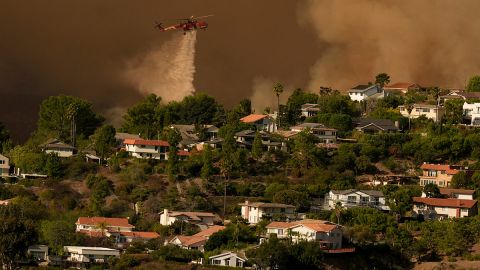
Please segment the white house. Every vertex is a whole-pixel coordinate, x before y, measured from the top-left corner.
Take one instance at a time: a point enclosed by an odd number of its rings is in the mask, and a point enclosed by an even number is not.
[[[477,200],[469,200],[449,198],[435,198],[413,197],[413,212],[417,215],[421,215],[425,217],[425,219],[435,219],[454,218],[458,218],[472,216],[476,215],[478,211],[477,206]]]
[[[59,157],[63,157],[65,158],[70,157],[75,154],[76,148],[57,139],[52,139],[48,141],[43,145],[42,144],[42,149],[45,153],[49,154],[50,153],[54,153],[58,155]]]
[[[466,102],[463,105],[463,114],[464,118],[470,122],[470,125],[475,126],[476,126],[480,125],[480,103],[474,103],[470,104]]]
[[[342,249],[342,238],[343,236],[342,227],[337,224],[328,221],[307,219],[293,222],[272,222],[266,226],[267,232],[267,237],[269,237],[273,234],[275,234],[277,238],[290,238],[293,242],[306,241],[315,241],[320,243],[323,249]]]
[[[173,238],[166,242],[166,244],[170,244],[178,246],[185,249],[195,249],[199,250],[203,252],[204,245],[208,240],[211,235],[224,229],[224,226],[214,225],[191,236],[179,235],[173,237]]]
[[[240,257],[237,253],[231,252],[227,252],[225,253],[224,253],[212,256],[209,258],[210,262],[211,265],[224,266],[234,267],[243,268],[244,263],[246,262],[246,258]]]
[[[214,222],[217,216],[215,214],[208,212],[193,212],[171,211],[167,210],[169,209],[164,209],[164,211],[160,213],[160,224],[166,226],[173,224],[176,221],[182,221],[202,226],[210,226],[214,225]]]
[[[332,143],[336,143],[338,130],[333,128],[326,127],[325,125],[318,123],[302,123],[302,124],[295,126],[291,127],[291,131],[298,132],[305,131],[303,130],[309,129],[311,133],[321,140],[322,143],[326,143],[328,144]]]
[[[120,253],[119,250],[109,248],[99,247],[72,246],[64,246],[64,252],[67,257],[67,262],[78,267],[85,267],[88,265],[98,263],[96,264],[100,264],[107,263],[109,258],[114,257],[120,257]]]
[[[241,214],[242,218],[246,219],[250,224],[255,224],[261,221],[262,217],[277,215],[281,215],[285,216],[290,219],[295,218],[295,206],[277,203],[273,203],[253,202],[245,201],[245,203],[238,204],[241,206]]]
[[[44,245],[31,245],[33,246],[29,246],[27,250],[27,254],[31,255],[35,260],[40,261],[47,261],[48,259],[48,246]]]
[[[4,176],[8,176],[9,175],[9,171],[10,167],[9,160],[8,158],[0,154],[0,177]]]
[[[412,108],[411,112],[409,115],[407,107],[404,105],[397,106],[402,116],[409,118],[415,119],[421,116],[425,116],[427,119],[431,119],[435,122],[439,122],[445,113],[445,109],[444,107],[440,107],[436,105],[424,104],[414,104]]]
[[[277,131],[277,125],[275,120],[272,116],[268,115],[260,114],[251,114],[249,115],[244,117],[240,119],[241,122],[249,124],[252,124],[256,126],[257,130],[262,131],[273,132]]]
[[[146,158],[162,160],[168,160],[168,150],[169,146],[168,142],[160,140],[153,140],[131,139],[125,139],[124,144],[129,155],[138,158]]]
[[[317,115],[320,111],[320,109],[319,104],[315,104],[307,103],[301,106],[301,115],[305,117],[312,117]]]
[[[129,223],[128,218],[117,218],[95,217],[78,217],[76,224],[76,231],[89,234],[92,234],[88,232],[106,233],[101,231],[103,226],[105,231],[128,232],[132,232],[135,227]]]
[[[325,197],[325,208],[330,210],[335,208],[336,204],[341,203],[342,208],[361,207],[371,207],[376,208],[380,210],[389,211],[390,209],[386,204],[385,198],[382,191],[374,190],[360,190],[351,189],[347,190],[331,190]]]
[[[362,101],[370,99],[374,99],[383,98],[384,96],[384,91],[378,86],[374,84],[372,85],[358,85],[354,87],[348,91],[350,99],[354,101]]]

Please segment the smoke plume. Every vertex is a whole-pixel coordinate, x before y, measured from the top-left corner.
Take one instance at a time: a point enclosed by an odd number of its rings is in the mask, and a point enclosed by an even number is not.
[[[325,44],[321,49],[321,56],[310,69],[311,78],[308,89],[317,89],[321,86],[333,86],[342,90],[357,84],[372,81],[377,73],[386,72],[391,76],[392,82],[405,81],[415,82],[424,86],[463,87],[466,79],[480,71],[480,51],[477,46],[480,42],[480,21],[477,14],[480,7],[480,2],[475,0],[456,1],[444,0],[431,1],[359,0],[354,1],[340,0],[307,0],[299,9],[299,22],[304,25],[312,25],[316,32],[318,40]]]
[[[126,77],[131,84],[143,94],[154,93],[158,96],[162,97],[162,101],[178,101],[191,94],[195,91],[193,83],[195,71],[195,66],[194,62],[195,58],[196,31],[192,31],[182,35],[176,35],[170,40],[166,42],[160,47],[130,61],[127,66]]]

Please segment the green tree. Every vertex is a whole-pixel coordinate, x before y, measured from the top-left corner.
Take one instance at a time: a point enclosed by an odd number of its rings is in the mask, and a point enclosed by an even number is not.
[[[102,162],[105,158],[105,157],[112,153],[114,147],[115,147],[116,143],[115,134],[115,130],[113,126],[109,125],[104,125],[96,130],[93,136],[94,148],[97,154],[102,160]]]
[[[76,133],[81,136],[86,137],[92,135],[97,127],[101,125],[104,120],[104,118],[95,113],[92,109],[92,104],[85,100],[76,97],[59,95],[61,96],[52,96],[46,99],[41,103],[40,107],[38,123],[38,130],[40,134],[45,137],[54,137],[64,141],[71,141],[71,120],[69,116],[69,113],[72,107],[76,108],[75,118],[76,128]]]
[[[457,124],[462,122],[463,118],[463,108],[464,100],[462,99],[455,99],[453,100],[447,100],[445,103],[445,115],[444,117],[447,122],[453,124]]]
[[[169,146],[168,159],[167,168],[169,179],[172,180],[175,178],[178,173],[179,169],[179,164],[178,166],[179,161],[178,150],[178,145],[182,139],[180,132],[175,128],[171,128],[168,132],[167,139]]]
[[[452,179],[451,184],[452,188],[463,188],[468,189],[475,188],[474,183],[472,182],[470,177],[463,171],[461,171],[453,176]]]
[[[47,244],[49,248],[54,254],[61,255],[63,254],[63,247],[67,245],[74,245],[76,240],[75,233],[75,229],[73,224],[65,220],[44,220],[41,224],[40,229],[40,233],[42,242]]]
[[[45,164],[45,169],[48,176],[52,178],[59,178],[63,176],[63,172],[61,160],[59,156],[55,153],[49,153],[47,156]]]
[[[277,101],[278,117],[277,117],[279,121],[278,122],[279,127],[280,125],[280,102],[279,98],[282,93],[283,93],[284,89],[283,85],[279,82],[274,85],[273,90],[275,94],[277,97]]]
[[[256,132],[252,147],[252,154],[253,158],[257,160],[261,158],[263,154],[263,146],[261,134],[258,132]]]
[[[0,153],[4,153],[9,150],[10,150],[11,146],[10,134],[8,130],[2,122],[0,122]]]
[[[437,198],[441,197],[441,194],[439,189],[437,185],[432,183],[428,183],[430,184],[425,185],[423,191],[429,199],[430,198]]]
[[[207,144],[206,143],[202,154],[203,163],[201,171],[201,177],[204,179],[209,180],[210,178],[214,173],[213,160],[212,155],[212,151],[211,147]]]
[[[0,265],[2,265],[4,270],[11,270],[16,269],[15,265],[18,260],[25,257],[28,246],[35,243],[36,237],[35,222],[26,216],[22,208],[16,205],[10,205],[6,206],[0,206],[0,230]]]
[[[123,116],[124,120],[122,127],[122,131],[134,134],[139,134],[143,138],[150,139],[154,138],[159,135],[160,131],[164,125],[164,120],[166,112],[162,110],[160,105],[161,97],[158,97],[154,94],[150,94],[132,107],[128,109],[127,113]]]
[[[380,73],[376,76],[375,80],[375,84],[380,85],[378,86],[383,87],[387,84],[390,83],[390,76],[386,73]]]
[[[480,76],[476,75],[472,77],[469,80],[468,84],[466,88],[466,91],[471,92],[480,92]]]

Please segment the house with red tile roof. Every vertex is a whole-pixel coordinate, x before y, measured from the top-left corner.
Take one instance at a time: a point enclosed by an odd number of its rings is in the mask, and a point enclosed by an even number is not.
[[[173,224],[176,221],[182,221],[198,225],[201,227],[214,226],[214,221],[218,218],[215,214],[208,212],[199,212],[177,211],[169,211],[168,209],[164,209],[164,211],[160,213],[160,224],[166,226]]]
[[[384,91],[389,92],[394,92],[396,91],[405,94],[409,91],[417,91],[421,89],[421,88],[422,87],[415,83],[405,82],[397,82],[383,87]]]
[[[255,125],[258,131],[262,131],[273,132],[277,131],[277,125],[275,120],[272,116],[264,114],[251,114],[249,115],[244,117],[240,119],[241,122]]]
[[[477,200],[470,200],[451,198],[435,198],[413,197],[413,213],[417,215],[422,215],[426,219],[435,219],[454,218],[458,218],[471,216],[476,215],[478,211]]]
[[[422,169],[422,174],[420,177],[420,186],[424,186],[430,183],[436,184],[439,187],[450,187],[453,176],[458,173],[466,170],[464,166],[457,165],[439,164],[433,164],[425,163],[420,166],[421,171]]]
[[[343,234],[342,227],[339,225],[328,221],[307,219],[293,222],[272,222],[266,226],[267,232],[267,238],[273,234],[274,234],[279,238],[290,238],[293,242],[304,241],[314,241],[319,242],[324,249],[342,249],[342,238]]]
[[[216,225],[203,230],[198,233],[191,236],[179,235],[173,237],[173,238],[166,242],[166,244],[171,244],[176,245],[185,249],[195,249],[199,250],[203,252],[203,248],[204,244],[208,241],[209,237],[213,234],[226,228],[225,227]]]

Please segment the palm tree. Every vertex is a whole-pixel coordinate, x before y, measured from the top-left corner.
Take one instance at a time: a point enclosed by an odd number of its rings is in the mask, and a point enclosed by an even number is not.
[[[338,201],[338,202],[335,203],[334,212],[337,218],[337,224],[340,224],[340,220],[341,214],[343,210],[342,203]]]
[[[97,229],[99,229],[101,231],[102,235],[102,237],[105,237],[105,232],[107,231],[108,225],[105,221],[103,221],[96,224]]]
[[[280,96],[283,92],[284,88],[282,84],[278,82],[278,83],[275,84],[273,89],[275,94],[277,97],[277,105],[278,113],[277,117],[278,121],[278,126],[280,126],[280,107],[279,98]]]

